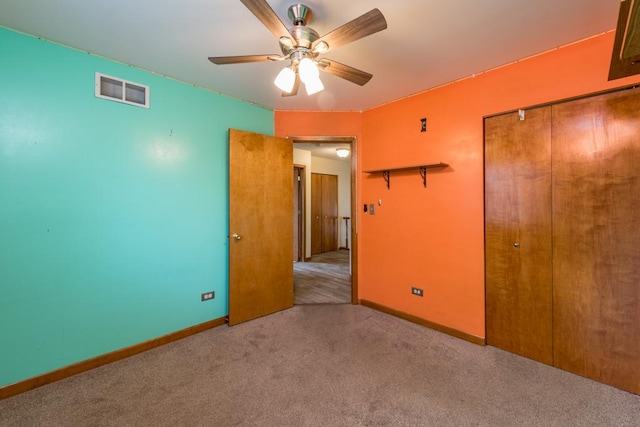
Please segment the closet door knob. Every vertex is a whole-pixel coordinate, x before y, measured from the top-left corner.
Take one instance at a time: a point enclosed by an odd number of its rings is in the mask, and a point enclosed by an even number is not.
[[[515,248],[519,248],[520,247],[520,243],[518,242],[514,242],[513,245]]]
[[[235,233],[232,237],[236,240],[241,240],[241,236],[239,234]]]

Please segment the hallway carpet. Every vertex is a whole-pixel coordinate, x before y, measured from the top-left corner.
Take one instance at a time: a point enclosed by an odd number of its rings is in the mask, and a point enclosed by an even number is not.
[[[637,426],[640,421],[640,401],[639,397],[491,347],[478,346],[362,306],[339,305],[303,305],[233,327],[222,326],[83,374],[4,400],[0,402],[0,426],[460,426]]]

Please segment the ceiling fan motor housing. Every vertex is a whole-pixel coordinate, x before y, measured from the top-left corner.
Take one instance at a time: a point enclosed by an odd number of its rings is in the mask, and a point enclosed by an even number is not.
[[[295,26],[290,30],[296,42],[296,47],[302,47],[307,49],[311,49],[312,44],[319,38],[319,34],[316,31],[309,27],[303,26]]]
[[[289,7],[288,12],[288,16],[291,20],[295,26],[306,26],[311,20],[313,16],[311,9],[307,6],[301,3],[297,3]]]
[[[289,30],[294,39],[293,43],[285,38],[280,38],[280,46],[282,51],[285,56],[291,56],[292,53],[302,48],[301,50],[310,50],[314,42],[319,39],[319,34],[311,28],[306,26],[311,20],[313,13],[309,7],[300,3],[289,6],[288,15],[294,25]]]

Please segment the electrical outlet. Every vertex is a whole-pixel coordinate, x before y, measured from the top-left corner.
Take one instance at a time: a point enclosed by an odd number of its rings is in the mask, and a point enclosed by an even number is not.
[[[412,287],[412,291],[411,289],[412,294],[418,296],[423,297],[423,290],[422,288]]]
[[[215,298],[215,292],[213,291],[209,291],[211,292],[206,292],[201,294],[201,301],[207,301]]]

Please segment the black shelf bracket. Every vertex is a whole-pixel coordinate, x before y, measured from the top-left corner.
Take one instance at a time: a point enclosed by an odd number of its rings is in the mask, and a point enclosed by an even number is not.
[[[383,170],[382,173],[383,178],[385,181],[387,185],[387,188],[390,189],[390,170]]]
[[[427,186],[427,167],[425,166],[421,166],[420,169],[420,176],[422,177],[423,181],[424,188],[428,187]]]

